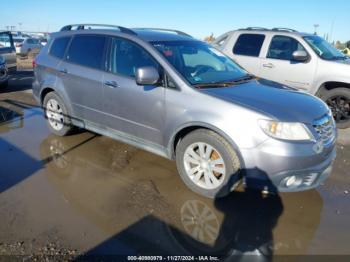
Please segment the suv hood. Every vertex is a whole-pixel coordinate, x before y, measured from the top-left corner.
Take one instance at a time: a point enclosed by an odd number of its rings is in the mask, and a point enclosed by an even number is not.
[[[292,122],[301,122],[309,124],[325,115],[329,110],[326,104],[319,99],[313,96],[281,85],[267,80],[252,80],[248,82],[229,87],[209,88],[200,90],[203,92],[229,102],[255,110],[281,121]]]

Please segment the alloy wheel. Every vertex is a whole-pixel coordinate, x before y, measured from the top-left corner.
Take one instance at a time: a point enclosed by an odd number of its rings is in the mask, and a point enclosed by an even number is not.
[[[190,144],[185,151],[183,160],[186,173],[191,180],[198,186],[205,189],[211,190],[217,188],[221,186],[225,178],[226,172],[225,163],[223,158],[217,149],[207,143],[201,142]]]
[[[49,99],[46,105],[46,116],[49,122],[50,126],[54,129],[58,131],[62,129],[64,125],[64,119],[62,107],[60,105],[55,99]]]

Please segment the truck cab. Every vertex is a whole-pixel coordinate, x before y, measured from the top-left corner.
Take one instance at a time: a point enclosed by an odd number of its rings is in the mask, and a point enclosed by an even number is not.
[[[232,31],[224,34],[216,39],[213,43],[215,47],[230,57],[234,60],[250,73],[262,78],[277,82],[284,85],[318,96],[326,102],[333,112],[333,116],[337,123],[338,128],[345,128],[350,127],[350,59],[332,46],[325,39],[313,34],[301,33],[291,29],[283,28],[275,28],[270,30],[263,28],[249,27],[249,28]]]

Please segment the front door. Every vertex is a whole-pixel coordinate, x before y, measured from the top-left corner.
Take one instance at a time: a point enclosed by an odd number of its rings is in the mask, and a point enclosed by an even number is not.
[[[302,62],[294,61],[292,55],[294,51],[306,51],[302,44],[294,38],[280,35],[275,35],[272,39],[266,54],[264,58],[261,59],[260,72],[260,76],[267,79],[278,82],[282,84],[306,91],[310,89],[312,84],[316,68],[317,60],[310,57],[308,61]]]
[[[164,117],[165,113],[164,106],[164,102],[165,88],[161,86],[141,86],[136,84],[135,77],[136,69],[143,66],[153,66],[159,69],[159,66],[150,54],[137,44],[131,41],[120,38],[111,38],[108,72],[104,74],[103,81],[104,84],[103,89],[104,112],[107,126],[111,128],[156,144],[161,145],[162,141],[161,129],[164,122]]]

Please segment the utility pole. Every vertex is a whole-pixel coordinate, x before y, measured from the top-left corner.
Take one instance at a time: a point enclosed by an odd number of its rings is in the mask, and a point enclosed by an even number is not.
[[[314,35],[317,35],[317,29],[319,26],[319,24],[315,24],[313,25],[314,27]]]

